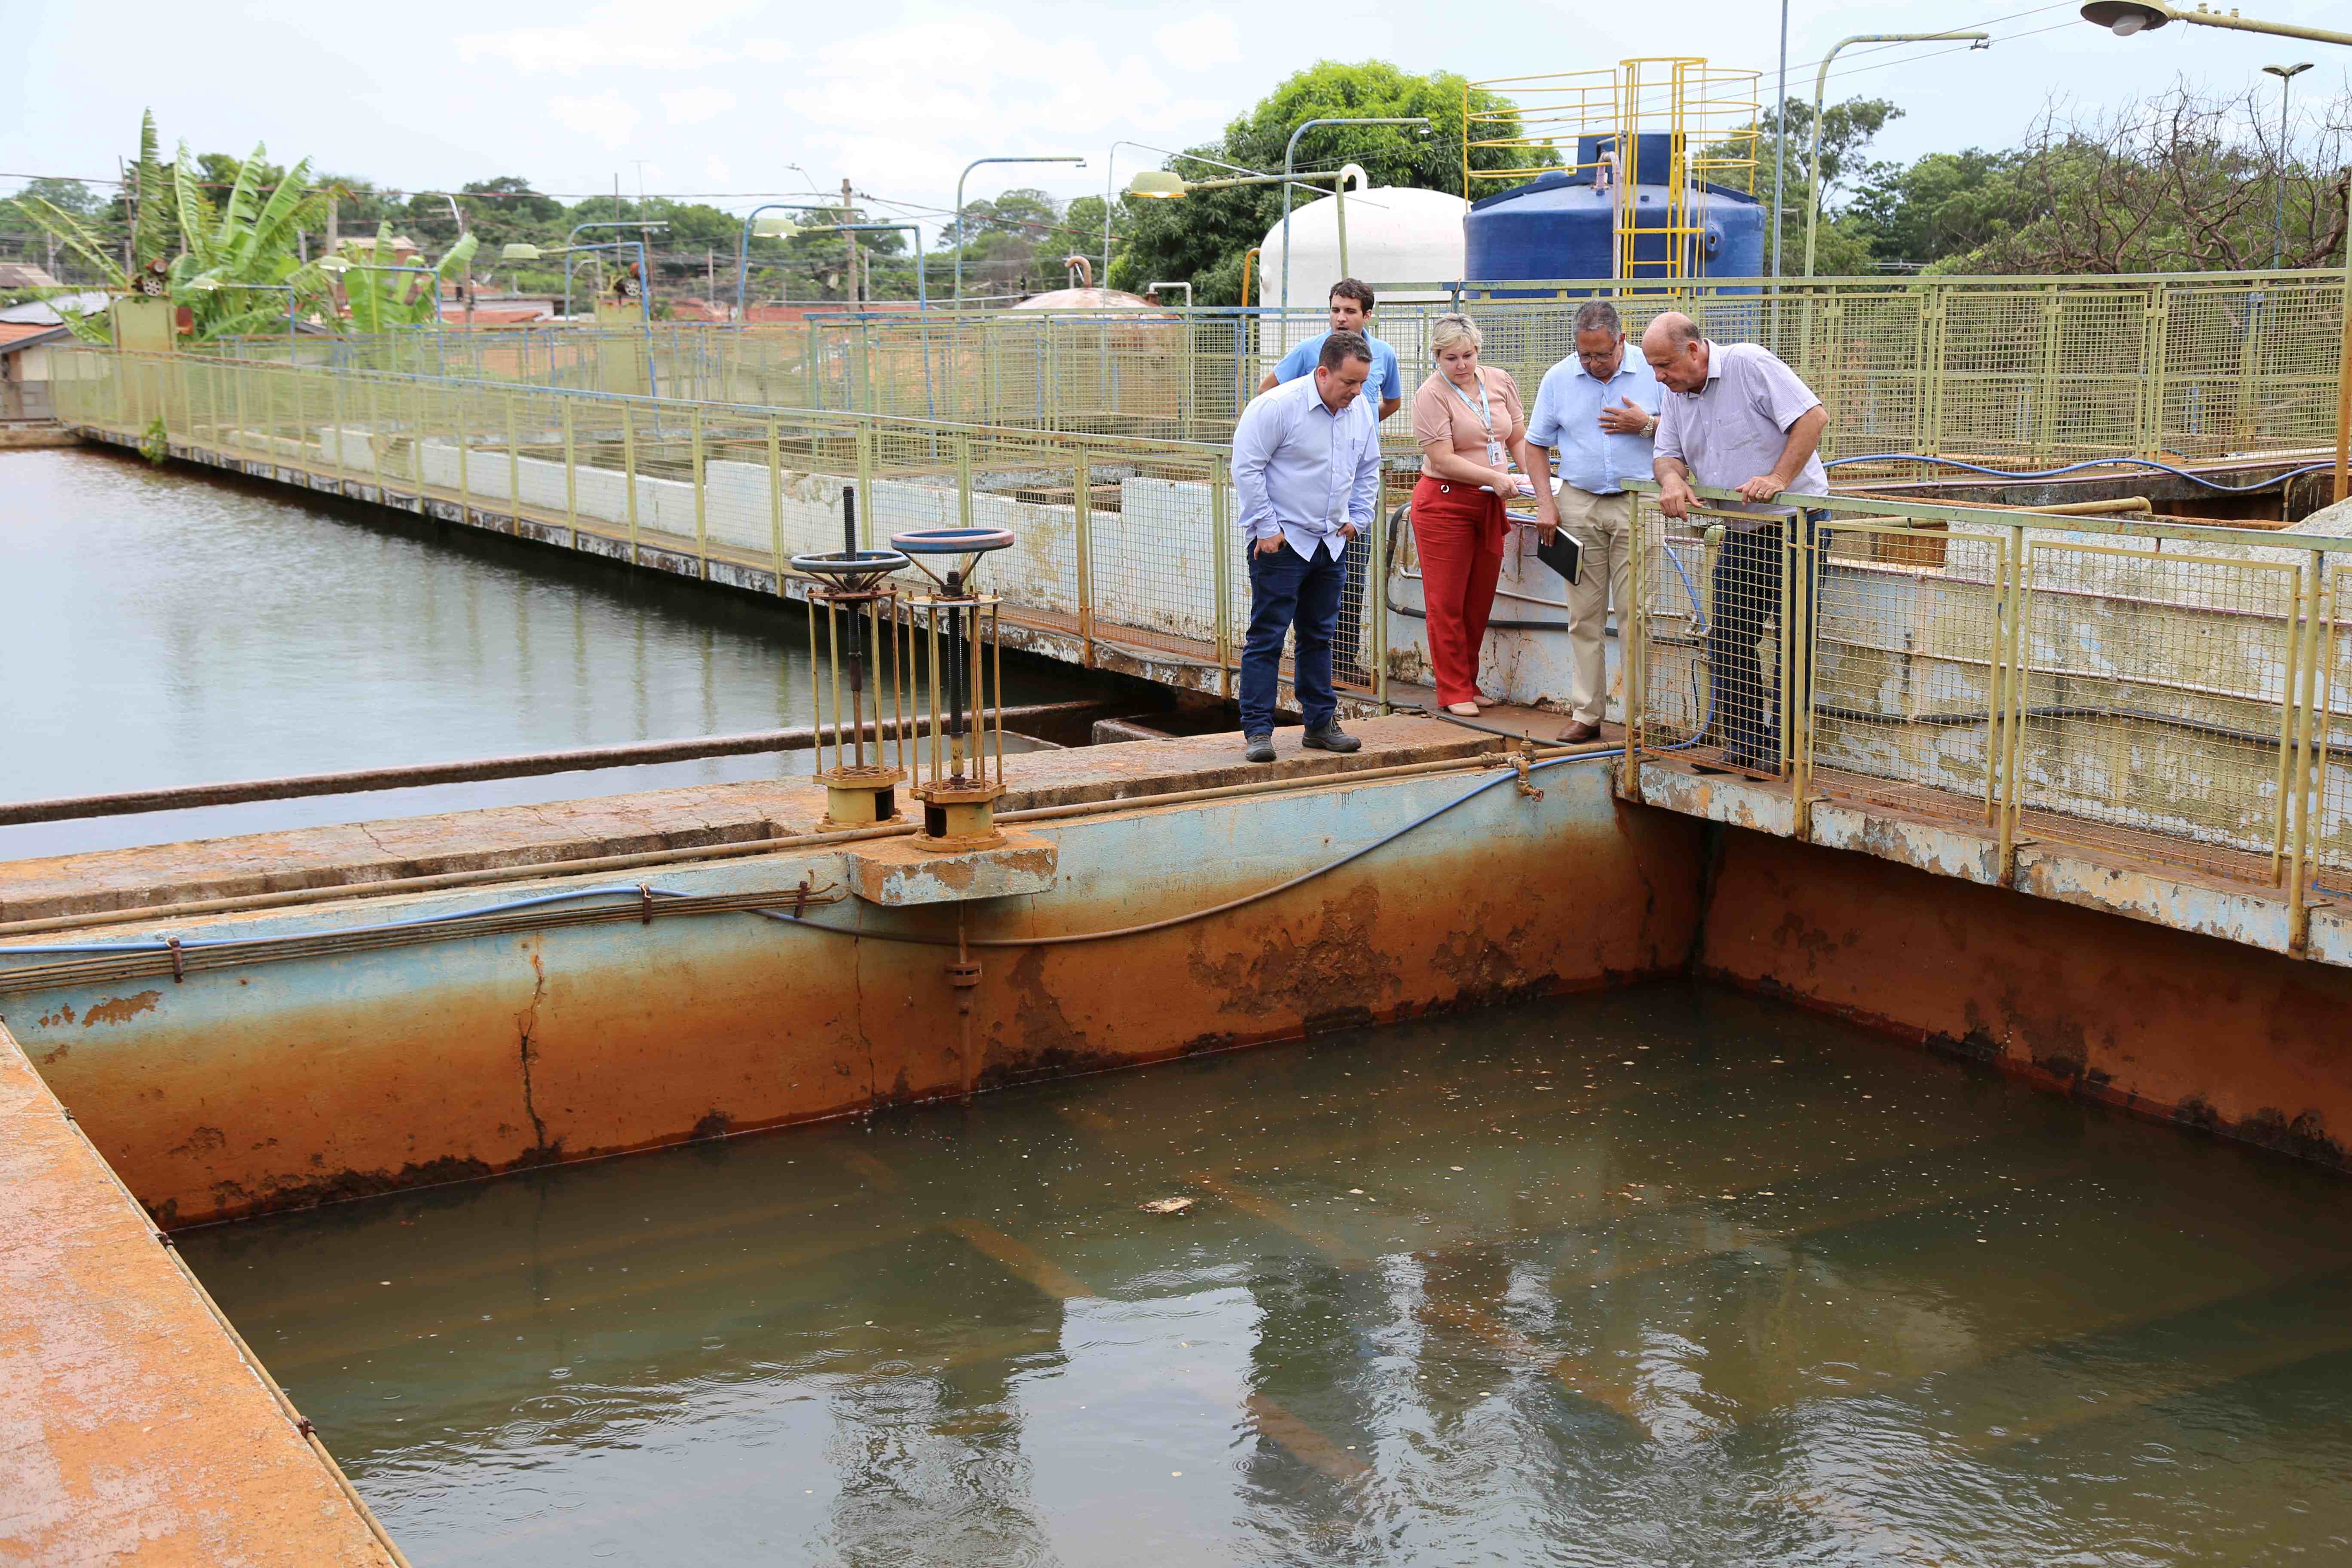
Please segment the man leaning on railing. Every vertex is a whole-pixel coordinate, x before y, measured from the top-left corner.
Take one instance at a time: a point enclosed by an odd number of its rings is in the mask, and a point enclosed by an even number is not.
[[[1786,363],[1760,345],[1707,341],[1688,315],[1668,311],[1654,319],[1642,337],[1643,354],[1666,393],[1654,436],[1654,466],[1662,513],[1678,521],[1701,503],[1692,484],[1737,491],[1744,503],[1724,503],[1726,534],[1715,566],[1708,641],[1714,731],[1725,767],[1769,773],[1779,773],[1780,726],[1759,654],[1768,625],[1780,619],[1784,551],[1771,502],[1787,490],[1825,496],[1829,483],[1816,451],[1829,417],[1822,401]],[[1812,536],[1829,514],[1820,510],[1804,514],[1806,555],[1813,563],[1805,592],[1808,607],[1817,597],[1820,557]]]

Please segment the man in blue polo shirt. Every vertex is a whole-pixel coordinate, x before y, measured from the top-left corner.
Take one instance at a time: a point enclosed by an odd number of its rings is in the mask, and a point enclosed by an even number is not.
[[[1376,299],[1370,287],[1359,279],[1344,279],[1333,286],[1328,300],[1330,331],[1361,334],[1373,351],[1373,371],[1366,392],[1378,392],[1378,417],[1383,421],[1402,405],[1402,380],[1399,362],[1391,346],[1369,334],[1368,324]],[[1262,380],[1257,391],[1261,395],[1280,384],[1307,376],[1316,369],[1328,331],[1297,343]]]
[[[1535,486],[1536,523],[1544,542],[1565,527],[1582,552],[1578,581],[1569,586],[1571,721],[1559,739],[1572,744],[1598,740],[1606,700],[1604,634],[1611,600],[1614,598],[1622,626],[1631,613],[1630,581],[1634,499],[1622,486],[1627,478],[1649,478],[1663,391],[1643,356],[1628,353],[1620,316],[1606,300],[1583,304],[1573,320],[1576,357],[1553,365],[1541,383],[1527,430],[1529,465],[1539,474],[1558,448],[1560,487],[1556,497],[1545,483]]]

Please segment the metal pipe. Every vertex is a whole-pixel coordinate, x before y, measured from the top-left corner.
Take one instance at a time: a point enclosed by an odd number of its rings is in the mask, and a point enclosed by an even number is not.
[[[2264,73],[2277,76],[2282,81],[2279,152],[2277,158],[2277,190],[2274,226],[2273,271],[2283,266],[2286,160],[2289,134],[2289,106],[2292,80],[2298,74],[2312,68],[2312,62],[2300,62],[2292,66],[2269,65],[2263,68]]]
[[[1772,241],[1770,262],[1771,276],[1777,283],[1781,275],[1781,258],[1785,172],[1787,80],[1788,60],[1789,0],[1781,0],[1779,41],[1779,66],[1777,93],[1773,112],[1775,133],[1775,164],[1771,214]]]
[[[635,227],[646,233],[667,230],[667,222],[647,222],[625,220],[598,220],[576,225],[568,232],[564,250],[597,248],[597,247],[576,247],[572,244],[579,233],[593,228],[618,227]],[[571,264],[567,258],[564,301],[564,316],[567,320],[571,313]],[[644,267],[642,237],[639,243],[642,270]],[[648,277],[643,280],[649,286]]]
[[[1,922],[0,938],[97,926],[169,921],[203,915],[244,912],[362,898],[409,894],[503,882],[539,880],[697,861],[736,858],[914,834],[920,828],[915,822],[823,833],[783,835],[769,838],[369,881]],[[997,820],[1043,821],[1105,814],[1192,801],[1342,784],[1495,764],[1496,752],[1483,750],[1451,758],[1372,768],[1341,769],[1224,786],[1144,795],[1114,795],[1098,800],[998,812]]]
[[[246,803],[428,786],[811,749],[828,727],[814,725],[734,734],[614,745],[502,757],[37,800],[0,805],[0,826],[200,808]],[[1080,700],[1015,707],[1003,715],[1015,726],[1079,715],[1108,706],[1100,701]]]
[[[1067,163],[1084,166],[1087,161],[1083,155],[1052,155],[1048,156],[998,156],[977,159],[967,164],[959,176],[956,199],[956,253],[952,302],[960,305],[961,295],[961,263],[966,242],[966,226],[964,220],[964,183],[973,169],[989,163]],[[1106,268],[1108,264],[1108,215],[1106,210]]]
[[[1973,50],[1990,47],[1990,36],[1981,31],[1929,33],[1855,35],[1843,39],[1825,56],[1819,67],[1811,127],[1808,163],[1809,195],[1804,276],[1811,279],[1814,273],[1816,231],[1820,206],[1821,186],[1819,158],[1820,132],[1827,78],[1832,62],[1839,52],[1851,44],[1973,40]]]

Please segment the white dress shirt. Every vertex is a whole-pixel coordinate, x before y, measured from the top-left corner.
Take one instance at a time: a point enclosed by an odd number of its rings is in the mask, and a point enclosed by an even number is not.
[[[1324,402],[1315,375],[1310,374],[1254,397],[1239,418],[1233,442],[1232,472],[1245,537],[1254,542],[1280,534],[1303,559],[1321,546],[1336,560],[1346,547],[1345,526],[1369,530],[1379,497],[1381,459],[1377,411],[1371,398],[1361,395],[1336,414]]]

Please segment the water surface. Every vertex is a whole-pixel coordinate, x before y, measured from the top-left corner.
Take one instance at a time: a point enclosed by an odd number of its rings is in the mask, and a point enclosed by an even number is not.
[[[472,758],[782,727],[810,721],[806,620],[775,603],[703,590],[552,552],[173,464],[161,468],[115,452],[54,450],[0,455],[0,601],[8,611],[0,708],[0,798],[18,800]],[[0,859],[807,771],[803,752],[1,828]],[[1012,702],[1085,695],[1083,679],[1020,663],[1007,671]]]
[[[983,1097],[980,1100],[185,1233],[183,1248],[420,1568],[574,1563],[2152,1563],[2340,1561],[2352,1546],[2352,1194],[2336,1178],[2021,1089],[1816,1018],[1706,989],[1675,986],[1478,1014]],[[1178,1195],[1194,1206],[1165,1218],[1139,1205]]]

